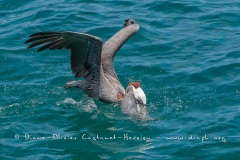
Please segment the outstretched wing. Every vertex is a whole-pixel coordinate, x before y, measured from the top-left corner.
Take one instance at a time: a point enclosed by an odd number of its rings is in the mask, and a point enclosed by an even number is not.
[[[46,49],[54,50],[52,49],[70,49],[71,69],[76,78],[80,78],[81,77],[91,84],[89,89],[91,94],[89,96],[98,96],[98,89],[100,80],[101,56],[102,47],[103,43],[101,39],[97,37],[90,35],[81,33],[71,32],[39,32],[29,36],[29,39],[24,43],[33,43],[27,47],[30,48],[41,45],[43,45],[36,51],[39,52]]]

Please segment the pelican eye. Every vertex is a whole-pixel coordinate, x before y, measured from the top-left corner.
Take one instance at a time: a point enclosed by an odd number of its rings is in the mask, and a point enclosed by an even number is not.
[[[132,24],[136,23],[134,21],[130,21],[131,25]]]
[[[129,92],[129,88],[127,88],[126,92],[128,93]]]

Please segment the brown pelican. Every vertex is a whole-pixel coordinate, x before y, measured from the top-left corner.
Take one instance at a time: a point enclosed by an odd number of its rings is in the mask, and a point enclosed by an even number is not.
[[[141,112],[141,109],[145,108],[146,102],[146,97],[138,82],[134,82],[130,83],[125,92],[123,87],[118,78],[114,68],[113,61],[115,55],[122,45],[134,34],[139,30],[139,26],[136,22],[131,19],[126,19],[123,28],[114,35],[107,41],[105,43],[98,37],[92,35],[81,33],[65,31],[67,32],[40,32],[30,35],[28,40],[25,43],[33,42],[28,48],[31,48],[39,45],[43,45],[36,51],[39,52],[46,49],[54,50],[52,49],[70,49],[70,53],[71,67],[72,73],[75,74],[75,78],[83,78],[83,80],[77,81],[73,81],[66,83],[65,87],[78,87],[82,89],[91,97],[96,97],[100,100],[106,102],[114,103],[115,102],[121,102],[122,110],[127,112],[128,108],[134,109],[133,112]]]

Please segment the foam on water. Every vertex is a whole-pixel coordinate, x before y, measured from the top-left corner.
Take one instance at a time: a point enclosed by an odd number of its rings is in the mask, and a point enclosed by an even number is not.
[[[93,100],[89,98],[87,99],[89,100],[86,100],[84,99],[78,102],[71,98],[65,98],[67,99],[62,100],[64,101],[56,102],[56,105],[62,105],[66,107],[67,108],[72,108],[80,111],[87,112],[91,113],[92,112],[96,110],[97,108],[96,104],[95,104],[94,100]],[[67,105],[67,106],[65,105],[66,103]]]

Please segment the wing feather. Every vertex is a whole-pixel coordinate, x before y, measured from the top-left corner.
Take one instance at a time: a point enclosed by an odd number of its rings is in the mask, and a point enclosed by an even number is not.
[[[31,48],[36,46],[41,45],[45,43],[46,43],[57,40],[59,38],[55,37],[49,37],[51,38],[47,38],[41,39],[35,42],[28,46],[30,47],[27,48]]]
[[[71,67],[72,71],[76,78],[83,78],[92,85],[88,88],[89,92],[89,96],[98,96],[98,89],[100,81],[101,58],[102,47],[103,43],[101,39],[97,37],[90,35],[81,33],[73,32],[39,32],[33,34],[29,36],[29,39],[24,43],[32,43],[28,48],[36,47],[37,46],[42,45],[37,51],[39,52],[48,49],[52,50],[55,49],[70,49],[70,53]]]

